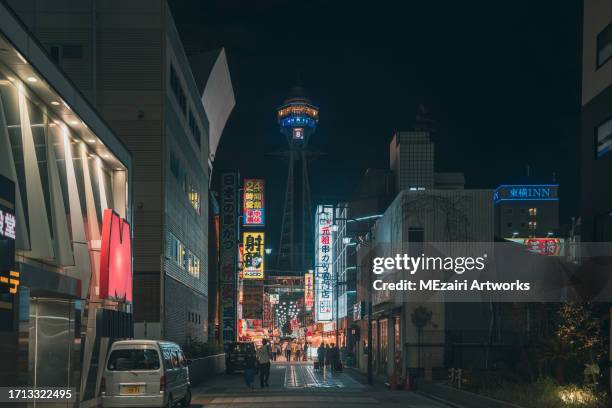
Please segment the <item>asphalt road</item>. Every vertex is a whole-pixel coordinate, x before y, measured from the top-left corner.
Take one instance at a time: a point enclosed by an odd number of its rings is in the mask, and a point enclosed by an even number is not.
[[[255,391],[246,387],[242,373],[218,376],[193,389],[192,407],[233,408],[265,407],[270,408],[312,408],[316,407],[335,408],[363,407],[400,408],[448,408],[448,406],[429,399],[417,393],[412,392],[387,390],[383,385],[370,386],[361,382],[359,376],[353,375],[346,370],[341,373],[332,373],[326,370],[314,370],[312,362],[296,363],[277,362],[272,364],[269,387],[260,389],[258,376],[255,380]]]

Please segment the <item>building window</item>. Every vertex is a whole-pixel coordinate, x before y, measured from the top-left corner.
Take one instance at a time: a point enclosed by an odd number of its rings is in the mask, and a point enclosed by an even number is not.
[[[529,215],[532,216],[537,216],[537,208],[529,208]]]
[[[174,64],[170,64],[170,80],[171,88],[180,107],[183,113],[186,114],[187,110],[187,105],[186,96],[182,86],[181,82],[173,65]]]
[[[537,222],[535,221],[529,221],[528,228],[531,230],[535,230],[537,227]]]
[[[612,24],[609,24],[603,31],[598,34],[597,39],[597,68],[598,68],[605,64],[612,56]]]
[[[178,238],[171,233],[169,233],[168,257],[194,277],[199,278],[200,274],[200,269],[201,263],[199,258],[188,249],[185,246]]]
[[[194,115],[190,108],[189,112],[188,123],[189,121],[189,126],[192,136],[196,142],[199,147],[201,146],[201,132]]]
[[[612,118],[610,118],[596,128],[596,157],[599,158],[607,155],[612,147]]]
[[[188,196],[191,204],[198,214],[200,214],[201,204],[201,197],[199,193],[193,185],[189,185]]]

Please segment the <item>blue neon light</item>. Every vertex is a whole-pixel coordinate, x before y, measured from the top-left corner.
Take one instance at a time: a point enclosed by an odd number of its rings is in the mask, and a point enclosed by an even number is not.
[[[557,190],[559,185],[502,185],[496,189],[493,196],[494,202],[505,201],[558,201]]]
[[[313,128],[316,126],[316,122],[312,118],[303,116],[289,116],[281,120],[281,126],[286,127],[305,126]]]

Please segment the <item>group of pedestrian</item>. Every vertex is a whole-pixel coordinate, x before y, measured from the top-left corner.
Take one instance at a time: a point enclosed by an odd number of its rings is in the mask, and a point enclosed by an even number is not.
[[[248,354],[246,358],[245,371],[245,380],[246,384],[249,388],[254,389],[254,378],[258,370],[258,372],[260,379],[260,388],[269,387],[270,366],[273,354],[272,347],[267,339],[262,339],[262,346],[257,350],[255,354]]]
[[[328,344],[324,345],[322,342],[317,351],[317,360],[320,368],[326,367],[327,368],[331,368],[332,371],[342,371],[342,366],[340,356],[340,350],[336,344],[332,342],[331,346]]]
[[[308,346],[307,342],[302,343],[302,342],[295,340],[291,341],[283,342],[282,347],[279,343],[279,354],[281,354],[281,350],[284,355],[285,361],[292,361],[303,361],[307,360]]]

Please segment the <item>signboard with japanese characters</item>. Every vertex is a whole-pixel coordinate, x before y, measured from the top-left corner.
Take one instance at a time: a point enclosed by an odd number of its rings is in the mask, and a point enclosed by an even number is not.
[[[279,300],[280,296],[279,294],[270,294],[269,297],[271,306],[272,305],[274,305],[279,304]]]
[[[333,321],[333,297],[334,279],[332,259],[332,242],[331,228],[333,221],[333,207],[318,205],[315,220],[316,243],[315,241],[316,254],[315,259],[316,263],[315,268],[315,286],[316,290],[315,297],[315,318],[317,322]]]
[[[247,232],[249,231],[243,233],[243,279],[264,279],[264,232]]]
[[[12,331],[14,322],[13,306],[20,283],[19,272],[15,270],[15,245],[16,233],[15,198],[15,186],[14,182],[0,175],[0,302],[4,305],[0,310],[0,331]]]
[[[242,316],[246,319],[262,319],[263,305],[264,297],[263,286],[262,284],[250,285],[245,285],[243,289]]]
[[[243,189],[243,226],[264,226],[264,179],[245,179]]]
[[[306,311],[311,311],[314,304],[314,274],[310,272],[305,274],[304,283],[304,302]]]
[[[237,173],[223,173],[221,176],[221,202],[220,251],[220,276],[222,326],[221,331],[224,342],[232,341],[236,341],[236,288],[237,274],[238,216],[239,212],[238,207],[238,199],[237,193],[239,177]]]
[[[506,238],[507,240],[525,245],[529,251],[542,255],[551,256],[564,256],[564,239],[560,238],[554,238],[550,237],[548,238]]]

